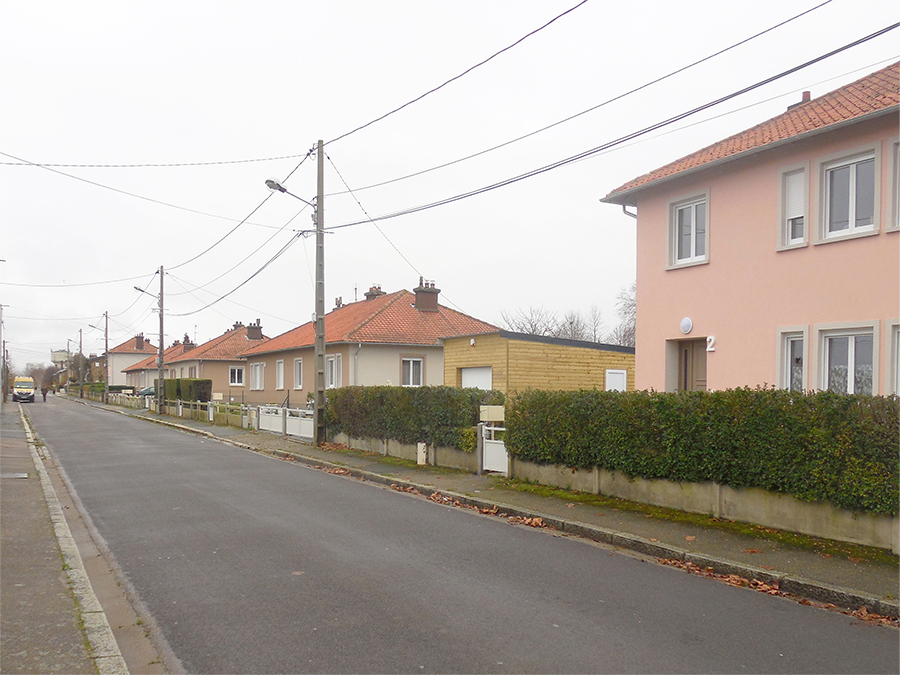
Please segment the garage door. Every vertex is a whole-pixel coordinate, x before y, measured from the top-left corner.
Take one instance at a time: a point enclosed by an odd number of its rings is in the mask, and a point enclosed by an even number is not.
[[[463,388],[476,388],[486,390],[492,390],[492,367],[461,368],[461,380]]]

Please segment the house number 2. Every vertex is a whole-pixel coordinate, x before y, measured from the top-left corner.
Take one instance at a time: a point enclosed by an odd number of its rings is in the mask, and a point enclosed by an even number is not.
[[[708,336],[706,339],[707,346],[706,347],[706,352],[715,352],[716,338],[713,336]]]

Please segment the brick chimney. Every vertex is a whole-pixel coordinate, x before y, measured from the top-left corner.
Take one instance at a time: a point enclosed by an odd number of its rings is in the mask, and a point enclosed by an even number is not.
[[[419,286],[414,289],[416,297],[415,306],[417,310],[425,312],[439,312],[438,301],[438,296],[441,289],[436,289],[434,281],[425,281],[420,276]]]
[[[260,320],[257,317],[256,323],[250,323],[247,327],[247,338],[250,340],[261,340],[263,336],[262,331]]]
[[[810,101],[811,93],[810,91],[802,91],[802,98],[800,102],[793,104],[788,106],[787,110],[790,110],[803,104]]]
[[[188,351],[194,348],[195,344],[192,343],[188,334],[185,334],[183,340],[183,351]]]
[[[382,290],[380,285],[372,285],[368,291],[364,295],[367,301],[376,298],[380,296],[387,295]]]
[[[142,333],[135,336],[135,349],[139,351],[143,351],[144,347],[144,336]]]

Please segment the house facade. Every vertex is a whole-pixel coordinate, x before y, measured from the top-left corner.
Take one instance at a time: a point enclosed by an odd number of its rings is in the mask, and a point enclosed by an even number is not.
[[[145,360],[149,357],[157,355],[158,349],[144,338],[143,334],[139,334],[125,342],[109,350],[108,359],[108,385],[129,385],[125,370],[130,367]]]
[[[604,202],[637,208],[637,273],[636,388],[675,391],[769,385],[798,390],[826,390],[862,394],[896,394],[900,380],[900,140],[898,132],[898,63],[894,64],[816,99],[805,99],[779,116],[633,180],[608,194]]]
[[[440,290],[420,279],[419,286],[412,292],[401,290],[387,295],[374,285],[365,295],[365,300],[337,307],[325,316],[325,388],[360,385],[431,386],[444,384],[443,336],[480,333],[498,330],[495,326],[443,306],[438,301]],[[248,350],[241,355],[246,364],[247,374],[244,400],[251,403],[288,404],[293,407],[304,406],[315,390],[314,323],[309,322]]]
[[[126,385],[134,388],[135,392],[149,386],[154,385],[159,376],[158,355],[158,351],[141,361],[132,365],[125,369]],[[185,335],[185,342],[177,341],[164,351],[164,359],[163,378],[175,377],[170,370],[168,363],[169,359],[173,359],[183,353],[185,349],[191,349],[194,345],[189,342]]]
[[[246,326],[239,322],[223,334],[198,346],[186,343],[182,351],[170,359],[166,359],[167,372],[166,377],[208,379],[212,381],[212,399],[235,403],[245,402],[247,389],[247,364],[238,355],[256,346],[264,344],[268,339],[262,332],[261,324],[258,320]]]
[[[451,386],[499,390],[507,394],[528,389],[569,390],[596,388],[610,390],[634,390],[635,377],[635,349],[630,347],[531,335],[500,330],[484,334],[444,338],[444,383]]]

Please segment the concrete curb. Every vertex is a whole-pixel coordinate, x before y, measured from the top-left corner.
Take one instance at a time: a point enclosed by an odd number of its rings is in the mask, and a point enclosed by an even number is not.
[[[446,491],[405,480],[385,476],[353,467],[333,463],[297,452],[278,450],[270,451],[220,437],[210,432],[162,419],[148,418],[109,408],[102,409],[142,419],[193,434],[217,440],[233,446],[282,459],[290,459],[311,467],[321,467],[346,471],[346,476],[383,485],[414,489],[426,497],[439,492],[464,505],[489,510],[496,508],[507,515],[525,518],[541,518],[544,524],[564,533],[629,550],[663,560],[669,559],[689,562],[718,574],[729,575],[733,574],[752,581],[758,581],[777,588],[782,592],[856,611],[862,606],[869,612],[895,619],[900,618],[900,603],[888,601],[856,590],[839,587],[753,566],[713,557],[657,542],[652,542],[639,536],[607,529],[497,502]]]
[[[100,675],[129,675],[129,671],[120,651],[105,614],[95,594],[76,544],[67,523],[55,491],[43,462],[44,458],[39,451],[29,422],[20,407],[20,414],[31,456],[41,483],[51,520],[72,590],[77,601],[79,614],[84,627],[85,635],[91,649],[91,654]]]

